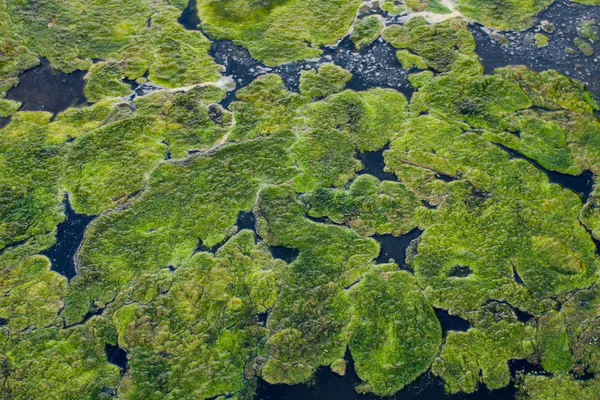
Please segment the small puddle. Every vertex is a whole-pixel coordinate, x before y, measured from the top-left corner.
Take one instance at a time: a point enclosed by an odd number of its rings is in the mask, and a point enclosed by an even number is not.
[[[127,356],[127,352],[117,346],[109,344],[106,344],[105,348],[105,352],[107,357],[108,362],[115,365],[119,367],[121,371],[121,375],[123,375],[127,369],[128,361]]]
[[[384,171],[385,164],[384,159],[383,152],[389,147],[385,146],[387,147],[379,151],[372,152],[358,153],[358,157],[363,164],[364,168],[358,174],[360,175],[365,174],[369,174],[374,176],[381,181],[387,180],[390,181],[398,181],[397,177],[393,174]]]
[[[434,308],[435,313],[441,325],[444,339],[450,331],[465,332],[471,327],[470,323],[460,317],[449,314],[447,310],[440,309]]]
[[[68,278],[70,280],[77,275],[74,261],[74,257],[83,239],[84,233],[88,225],[96,217],[78,214],[73,211],[70,204],[67,196],[65,202],[65,212],[66,220],[57,227],[56,244],[49,249],[44,253],[51,261],[53,270]]]
[[[40,65],[30,70],[23,72],[19,77],[19,84],[7,92],[6,99],[18,101],[22,103],[21,111],[44,111],[55,113],[62,111],[71,106],[76,106],[85,102],[84,89],[85,82],[83,78],[87,71],[76,71],[70,74],[66,74],[58,72],[52,69],[48,60],[42,58]]]
[[[289,264],[293,262],[297,258],[299,254],[299,250],[280,246],[270,246],[269,249],[273,257],[273,258],[280,259]]]
[[[406,250],[412,241],[420,237],[423,232],[416,228],[406,234],[401,236],[383,235],[375,235],[371,237],[378,241],[381,247],[380,253],[376,261],[378,264],[387,263],[392,259],[401,267],[405,267],[405,262]]]
[[[255,216],[253,212],[247,212],[242,211],[238,215],[236,222],[236,225],[240,231],[246,229],[254,231],[256,235],[256,220]]]

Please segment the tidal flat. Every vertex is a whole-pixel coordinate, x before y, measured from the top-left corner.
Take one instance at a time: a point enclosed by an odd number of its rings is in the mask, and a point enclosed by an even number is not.
[[[600,398],[600,185],[600,4],[598,0],[368,0],[0,0],[0,353],[0,399],[141,399],[280,400],[285,399],[514,400],[596,400]]]

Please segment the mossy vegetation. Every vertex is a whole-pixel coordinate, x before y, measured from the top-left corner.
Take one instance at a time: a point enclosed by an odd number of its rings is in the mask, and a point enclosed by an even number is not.
[[[361,3],[359,0],[271,0],[264,1],[234,0],[217,1],[199,0],[197,6],[203,29],[212,38],[232,41],[247,48],[252,56],[270,66],[319,56],[321,52],[317,47],[333,44],[344,36],[350,26]]]
[[[428,25],[424,17],[415,17],[403,25],[390,25],[383,30],[382,37],[394,47],[402,50],[397,54],[404,67],[416,67],[421,69],[430,68],[439,72],[447,72],[452,71],[458,74],[481,74],[484,68],[479,64],[475,49],[475,41],[468,29],[465,21],[460,19],[451,19],[440,24]]]
[[[533,17],[552,4],[554,0],[529,0],[525,1],[513,0],[495,0],[491,1],[473,0],[457,0],[456,7],[463,15],[495,30],[504,31],[508,30],[523,31],[529,28],[533,25]]]
[[[343,91],[347,83],[351,80],[352,74],[348,71],[331,63],[326,63],[319,66],[319,68],[301,72],[299,87],[300,91],[303,95],[315,98],[320,98]]]
[[[199,31],[187,31],[176,21],[182,11],[161,0],[157,2],[143,0],[109,1],[49,0],[33,4],[19,1],[7,0],[0,6],[5,8],[8,21],[4,25],[8,34],[3,42],[12,61],[0,71],[0,92],[8,89],[15,81],[18,72],[35,66],[39,61],[35,55],[46,57],[57,70],[68,73],[78,69],[87,70],[92,67],[92,59],[105,60],[107,64],[94,65],[88,78],[86,94],[91,96],[90,101],[96,101],[105,96],[118,96],[124,94],[126,87],[119,79],[125,77],[134,80],[141,77],[147,72],[151,81],[165,87],[183,87],[206,82],[216,82],[220,77],[221,69],[208,54],[210,43]]]
[[[371,15],[358,20],[355,24],[352,31],[351,38],[358,50],[369,45],[379,37],[383,28],[383,24],[378,16]]]
[[[15,399],[176,399],[252,398],[259,377],[272,384],[309,383],[323,366],[342,376],[349,372],[348,350],[360,381],[358,392],[390,397],[429,369],[443,380],[448,394],[475,392],[478,388],[501,389],[517,378],[520,399],[599,398],[598,379],[579,379],[600,374],[598,259],[595,239],[600,239],[600,188],[588,198],[556,183],[556,177],[600,175],[600,123],[594,113],[599,107],[583,85],[554,71],[536,72],[520,66],[501,68],[485,76],[475,52],[475,42],[464,21],[455,18],[433,25],[418,17],[382,31],[405,67],[425,70],[408,76],[415,90],[410,102],[397,90],[378,88],[359,91],[345,89],[353,75],[340,67],[327,63],[301,73],[298,93],[291,92],[277,74],[265,74],[237,92],[228,112],[221,104],[226,92],[213,84],[221,71],[208,55],[208,42],[199,31],[186,31],[175,21],[185,4],[127,0],[124,4],[40,1],[38,13],[30,13],[32,4],[3,3],[11,19],[0,16],[0,29],[23,32],[13,44],[22,58],[2,69],[2,82],[12,82],[33,52],[45,55],[62,70],[89,69],[85,91],[90,103],[56,114],[18,111],[19,104],[0,100],[10,119],[0,138],[0,397]],[[199,1],[198,8],[206,33],[238,42],[272,65],[320,54],[318,47],[343,38],[355,17],[358,2],[229,1]],[[66,193],[75,213],[98,216],[88,226],[74,257],[77,276],[68,282],[45,255],[64,221]],[[525,24],[542,3],[497,2],[477,10],[477,18],[495,18],[501,7],[522,14],[494,23]],[[380,234],[399,238],[410,232],[423,233],[406,248],[405,259],[378,265],[386,250]],[[174,87],[129,100],[130,87],[123,79],[137,79],[147,74],[152,82]],[[384,170],[398,181],[361,174],[369,152],[383,152]],[[367,16],[354,24],[359,48],[380,34]],[[465,331],[442,329],[435,309],[465,320]],[[539,373],[510,376],[511,359],[538,363]],[[444,12],[437,1],[405,2],[414,11]],[[98,33],[79,47],[70,46],[73,37],[82,39],[99,23]],[[114,348],[123,357],[121,368],[109,362]]]

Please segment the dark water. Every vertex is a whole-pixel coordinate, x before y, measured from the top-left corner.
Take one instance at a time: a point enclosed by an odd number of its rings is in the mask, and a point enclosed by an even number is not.
[[[86,101],[83,91],[85,83],[84,78],[86,71],[76,71],[70,74],[66,74],[58,72],[52,69],[48,60],[42,58],[40,65],[19,75],[19,84],[7,92],[6,98],[12,100],[19,101],[23,104],[21,110],[24,111],[44,111],[55,113],[62,111],[71,106],[80,105]]]
[[[388,173],[384,171],[385,164],[383,154],[387,147],[379,151],[372,152],[358,153],[358,157],[363,164],[364,168],[358,174],[369,174],[374,176],[380,180],[383,181],[383,180],[396,181],[398,180],[394,174]]]
[[[536,71],[554,69],[572,78],[578,79],[587,84],[588,88],[598,99],[600,95],[600,40],[592,45],[596,53],[588,58],[578,51],[575,55],[566,55],[566,48],[576,49],[573,40],[579,36],[577,28],[582,21],[594,19],[600,23],[600,7],[588,6],[572,3],[568,0],[557,0],[554,4],[535,18],[536,24],[530,29],[522,33],[511,32],[505,34],[511,43],[507,46],[503,46],[491,39],[482,26],[475,24],[471,26],[471,30],[477,42],[477,51],[485,68],[485,73],[492,73],[495,68],[513,64],[525,65]],[[550,39],[548,47],[539,49],[532,43],[533,35],[538,32],[546,35]],[[555,24],[556,30],[552,33],[546,33],[540,29],[540,23],[543,19]]]
[[[576,193],[581,198],[584,203],[588,200],[593,189],[594,184],[593,180],[594,174],[590,171],[586,171],[577,176],[563,174],[545,169],[538,163],[534,160],[527,157],[518,152],[500,144],[495,144],[508,153],[513,159],[522,159],[527,161],[546,174],[550,183],[557,184]]]
[[[284,247],[278,246],[270,246],[269,249],[274,259],[275,258],[280,259],[284,261],[289,264],[293,262],[297,258],[299,254],[299,250],[291,248]]]
[[[414,229],[406,234],[401,236],[383,235],[376,235],[372,237],[378,241],[381,247],[380,253],[376,261],[378,263],[388,263],[391,258],[402,268],[404,265],[405,257],[407,248],[413,240],[417,239],[424,232],[418,229]]]
[[[446,310],[440,309],[435,308],[434,310],[439,321],[441,325],[444,338],[447,337],[448,332],[451,331],[466,332],[471,326],[469,322],[457,316],[451,315]]]
[[[254,231],[256,234],[256,220],[255,216],[253,212],[243,212],[243,211],[238,214],[236,225],[237,225],[239,230],[248,229]]]
[[[127,368],[128,361],[127,357],[127,353],[122,349],[117,346],[108,344],[105,347],[105,351],[107,358],[108,362],[117,366],[121,369],[121,374],[124,374]]]
[[[67,198],[65,201],[65,212],[66,218],[64,222],[59,225],[57,229],[56,244],[44,253],[52,261],[52,269],[71,280],[77,274],[74,262],[74,257],[83,239],[85,230],[94,217],[84,215],[76,214],[71,207]]]

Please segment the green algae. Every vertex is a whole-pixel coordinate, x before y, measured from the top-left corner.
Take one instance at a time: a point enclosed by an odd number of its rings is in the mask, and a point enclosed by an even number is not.
[[[119,397],[125,399],[161,399],[165,396],[202,399],[225,395],[246,398],[253,392],[255,386],[254,373],[252,369],[253,360],[265,351],[264,344],[268,331],[257,323],[256,315],[270,309],[277,298],[276,276],[286,263],[273,259],[264,243],[256,245],[252,231],[242,231],[225,244],[214,256],[208,253],[197,253],[174,272],[142,277],[129,289],[120,294],[116,302],[123,304],[112,317],[117,328],[120,346],[128,351],[130,367],[119,387]]]
[[[343,91],[347,83],[351,80],[352,74],[348,71],[331,63],[326,63],[319,66],[319,68],[301,72],[300,77],[299,89],[302,95],[308,96],[312,98],[320,98],[329,96],[329,95]]]
[[[181,11],[161,1],[130,0],[124,1],[101,1],[87,2],[76,0],[46,0],[32,4],[18,0],[6,0],[6,8],[13,25],[9,32],[19,33],[27,50],[20,50],[17,44],[9,43],[21,56],[22,60],[3,71],[0,79],[13,79],[19,71],[35,66],[39,61],[32,62],[31,58],[36,54],[49,59],[53,67],[60,71],[68,73],[78,69],[87,70],[92,67],[92,59],[106,60],[113,67],[94,66],[86,92],[92,95],[93,102],[104,96],[114,96],[123,93],[126,86],[117,78],[125,76],[133,80],[142,77],[147,70],[150,81],[165,87],[180,87],[207,82],[216,82],[220,77],[221,67],[217,65],[208,54],[210,43],[199,31],[186,31],[177,21]]]
[[[0,329],[0,358],[2,365],[0,372],[0,379],[3,383],[0,393],[4,398],[19,399],[45,398],[50,399],[83,399],[88,400],[104,398],[111,398],[120,379],[119,368],[107,362],[102,338],[98,337],[97,333],[91,323],[67,329],[61,329],[53,327],[24,332],[9,332],[5,328]]]
[[[281,78],[273,73],[258,78],[245,88],[239,90],[236,94],[238,101],[232,103],[230,107],[234,114],[236,123],[231,130],[227,140],[236,141],[274,134],[278,132],[292,130],[296,123],[297,112],[300,107],[307,103],[308,99],[287,91]],[[314,92],[331,89],[334,85],[326,89],[321,86],[318,90],[316,86],[321,84],[320,74],[313,76],[309,71],[300,79],[305,91]],[[340,72],[337,68],[326,67],[327,74],[333,73],[337,76]],[[336,84],[339,85],[341,81]]]
[[[379,396],[388,396],[395,393],[414,380],[428,368],[437,354],[442,341],[441,328],[432,307],[422,295],[413,276],[405,271],[383,271],[379,272],[373,271],[364,275],[361,281],[350,289],[350,297],[353,309],[351,322],[349,326],[350,338],[349,348],[353,357],[357,374],[363,381],[357,390],[363,393],[371,392]]]
[[[334,44],[343,37],[353,21],[361,2],[357,0],[273,0],[257,2],[246,0],[231,0],[221,1],[199,0],[197,7],[203,30],[212,38],[223,40],[232,40],[237,44],[246,47],[252,56],[270,66],[303,59],[318,57],[321,53],[319,46]]]
[[[376,40],[380,35],[384,25],[378,16],[368,16],[358,20],[353,27],[351,38],[354,43],[356,48],[360,50],[362,48],[367,46]]]
[[[326,217],[337,224],[346,224],[360,234],[365,236],[390,234],[397,236],[408,233],[417,226],[418,214],[417,210],[421,204],[416,195],[403,184],[396,182],[387,181],[381,182],[376,178],[370,175],[361,175],[353,181],[348,190],[320,188],[306,195],[303,200],[310,206],[308,213],[311,217],[319,218]]]
[[[299,139],[291,148],[291,153],[303,173],[294,178],[295,189],[300,192],[308,192],[319,187],[342,186],[349,182],[361,168],[360,162],[354,158],[356,152],[374,151],[382,149],[406,117],[407,102],[403,95],[393,89],[376,89],[360,92],[346,91],[331,96],[322,101],[310,104],[302,112],[306,121]]]
[[[0,99],[0,118],[4,118],[8,117],[17,111],[21,107],[21,103],[16,101],[8,100],[4,99]]]
[[[457,0],[456,7],[465,17],[472,19],[490,28],[501,31],[511,30],[518,31],[523,31],[529,28],[533,25],[534,21],[533,17],[545,9],[553,3],[553,0],[529,0],[525,1],[517,0],[495,0],[491,1],[473,0]]]
[[[470,74],[483,74],[483,67],[479,64],[475,49],[475,41],[468,29],[465,21],[460,19],[451,19],[440,24],[428,25],[423,17],[415,17],[403,25],[390,25],[383,30],[382,37],[395,48],[407,50],[421,57],[419,64],[423,63],[435,71],[444,72],[454,71],[455,73]],[[399,58],[403,59],[407,58],[406,52],[401,52]]]
[[[464,332],[450,332],[439,356],[432,365],[432,372],[444,379],[446,391],[451,394],[460,392],[473,393],[477,388],[479,383],[484,383],[488,389],[493,390],[507,386],[511,379],[508,361],[514,359],[525,359],[534,352],[535,329],[531,326],[516,321],[516,317],[507,311],[508,306],[500,303],[491,303],[476,312],[475,326]]]
[[[593,56],[594,54],[594,50],[590,43],[584,39],[580,37],[576,37],[573,42],[576,47],[584,56],[589,57]]]
[[[226,239],[228,229],[234,225],[238,212],[251,209],[259,187],[264,184],[286,181],[294,170],[286,151],[291,139],[289,135],[282,134],[237,145],[224,146],[214,153],[199,154],[179,162],[162,163],[152,174],[142,195],[128,206],[113,213],[106,214],[95,220],[88,230],[78,256],[78,275],[70,284],[63,315],[69,324],[79,322],[93,304],[101,308],[112,299],[136,277],[143,273],[152,273],[170,265],[179,265],[192,254],[200,242],[205,248],[210,248]],[[129,248],[129,251],[116,251],[120,248]]]

